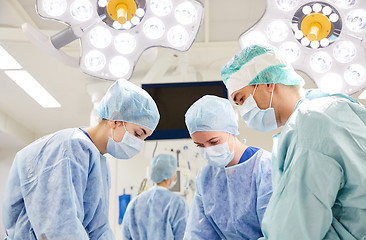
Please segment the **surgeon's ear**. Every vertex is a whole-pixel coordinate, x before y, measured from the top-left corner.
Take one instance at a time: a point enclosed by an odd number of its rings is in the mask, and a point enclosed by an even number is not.
[[[117,127],[118,121],[108,120],[108,126],[113,129],[115,129]]]
[[[269,90],[267,91],[271,93],[274,92],[275,88],[276,88],[276,84],[266,84],[266,89]]]

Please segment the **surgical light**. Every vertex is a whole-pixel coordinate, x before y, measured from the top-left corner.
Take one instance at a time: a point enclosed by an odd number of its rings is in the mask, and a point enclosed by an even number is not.
[[[189,35],[188,34],[187,30],[183,27],[179,25],[172,27],[168,32],[167,38],[168,36],[168,41],[175,47],[180,47],[185,45],[189,39],[188,38]]]
[[[267,34],[270,40],[274,41],[275,42],[282,42],[285,38],[286,40],[289,30],[289,29],[283,21],[278,20],[270,23],[267,28]]]
[[[284,11],[290,11],[294,9],[298,4],[299,0],[276,0],[277,7]]]
[[[332,0],[335,4],[341,8],[347,9],[352,7],[356,4],[356,0]]]
[[[155,14],[159,16],[165,16],[171,13],[173,5],[171,0],[151,0],[150,4],[152,12]]]
[[[127,33],[119,33],[121,34],[117,35],[114,41],[114,43],[116,50],[122,54],[127,54],[125,55],[132,53],[136,48],[136,41],[135,37],[131,34]]]
[[[177,21],[181,24],[186,25],[191,24],[196,21],[199,15],[196,7],[192,5],[192,3],[185,1],[177,6],[175,10],[175,17]]]
[[[119,78],[122,77],[128,73],[130,66],[128,59],[122,56],[118,56],[113,58],[112,58],[109,63],[109,69],[114,76]]]
[[[360,32],[365,30],[366,28],[366,11],[362,9],[352,10],[347,16],[346,19],[347,26],[352,30],[356,32]]]
[[[352,61],[356,55],[356,48],[354,44],[350,41],[341,41],[336,44],[335,45],[333,49],[333,54],[336,60],[342,63],[348,63]]]
[[[70,7],[70,12],[72,17],[81,22],[84,22],[90,19],[92,15],[93,7],[90,1],[86,0],[77,0],[73,2]]]
[[[352,64],[347,67],[344,73],[344,76],[345,80],[349,85],[354,86],[358,86],[362,85],[365,81],[366,77],[366,71],[364,67],[362,65],[358,64]]]
[[[283,56],[291,63],[297,61],[300,56],[300,49],[298,45],[294,42],[285,42],[280,46],[280,50]]]
[[[99,26],[96,27],[90,31],[89,36],[90,41],[93,46],[100,49],[105,48],[111,43],[112,37],[111,33],[110,32],[107,28]]]
[[[144,24],[143,30],[146,36],[150,39],[158,39],[162,37],[164,35],[165,31],[165,26],[163,22],[159,19],[154,17],[147,20],[146,21]]]
[[[84,63],[86,68],[87,69],[92,72],[96,72],[102,70],[104,67],[106,63],[106,59],[103,53],[99,51],[95,50],[93,50],[91,51],[85,55]]]
[[[37,13],[44,18],[60,21],[68,25],[66,29],[49,38],[28,24],[23,24],[23,30],[33,43],[69,65],[74,66],[78,63],[82,71],[95,77],[113,80],[123,77],[127,79],[131,77],[134,67],[143,52],[152,47],[166,47],[181,51],[187,51],[191,46],[197,34],[203,18],[204,9],[202,3],[198,0],[36,0]],[[81,54],[79,62],[67,55],[60,49],[78,38],[81,43]]]
[[[42,6],[43,9],[45,13],[49,15],[51,17],[57,17],[62,15],[66,12],[67,8],[67,0],[44,0]]]
[[[310,65],[313,70],[318,73],[324,73],[329,71],[331,67],[332,63],[332,59],[328,53],[324,52],[317,52],[313,54],[310,60]]]
[[[322,89],[327,89],[326,84],[332,84],[327,91],[332,92],[338,91],[350,95],[366,88],[365,70],[366,66],[366,0],[323,0],[319,1],[309,0],[266,0],[266,12],[257,23],[240,36],[239,41],[241,49],[253,44],[269,43],[279,49],[281,53],[294,68],[305,73]]]

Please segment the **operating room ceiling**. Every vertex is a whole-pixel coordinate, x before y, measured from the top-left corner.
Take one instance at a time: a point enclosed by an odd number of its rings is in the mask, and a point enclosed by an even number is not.
[[[103,91],[112,83],[85,75],[77,68],[71,68],[45,53],[30,43],[21,30],[21,25],[26,22],[39,29],[47,35],[51,35],[65,28],[64,24],[40,18],[35,10],[35,0],[0,0],[0,44],[61,104],[61,108],[43,108],[21,89],[0,70],[0,149],[13,147],[18,148],[45,134],[64,128],[89,125],[91,111],[93,106],[88,87],[105,85],[99,88]],[[265,10],[265,0],[224,0],[204,0],[203,3],[205,7],[205,16],[197,37],[191,49],[183,53],[168,49],[158,48],[158,52],[151,50],[141,58],[136,66],[131,81],[137,84],[157,82],[188,81],[202,81],[219,80],[221,67],[239,50],[238,38],[240,34],[257,22]],[[75,42],[63,48],[66,53],[75,57],[79,57],[79,42]]]

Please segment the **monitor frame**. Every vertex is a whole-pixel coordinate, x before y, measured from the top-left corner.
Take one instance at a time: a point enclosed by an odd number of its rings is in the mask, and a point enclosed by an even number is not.
[[[221,80],[219,81],[212,81],[194,82],[190,82],[168,83],[162,83],[146,84],[142,84],[141,88],[147,91],[150,89],[157,88],[161,88],[184,87],[193,87],[216,86],[221,86],[223,91],[222,96],[227,99],[228,97],[228,92],[223,82]],[[155,129],[154,133],[149,137],[145,140],[157,140],[178,139],[186,139],[191,138],[187,129]],[[202,96],[206,95],[204,92]],[[170,137],[174,135],[174,138]]]

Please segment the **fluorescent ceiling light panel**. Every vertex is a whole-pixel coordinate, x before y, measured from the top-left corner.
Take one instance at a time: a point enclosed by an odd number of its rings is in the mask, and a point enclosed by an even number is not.
[[[363,93],[360,94],[358,98],[361,99],[366,99],[366,90],[364,90]]]
[[[15,70],[11,71],[5,71],[5,74],[9,76],[13,81],[29,95],[38,103],[44,108],[57,108],[61,107],[60,103],[39,84],[27,71],[23,70]]]
[[[0,44],[0,69],[5,70],[16,69],[20,69],[23,67],[4,49]]]

